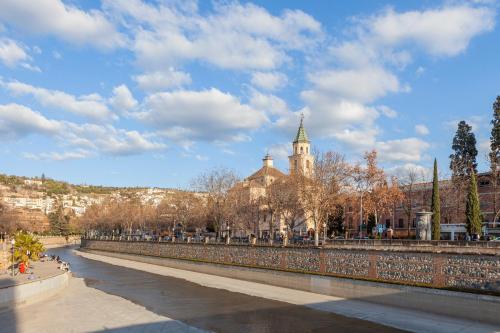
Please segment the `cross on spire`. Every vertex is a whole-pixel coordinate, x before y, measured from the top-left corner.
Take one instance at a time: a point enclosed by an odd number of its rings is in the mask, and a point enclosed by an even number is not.
[[[303,126],[303,122],[304,116],[303,112],[301,112],[301,116],[300,123],[294,143],[295,142],[309,142],[307,135]]]

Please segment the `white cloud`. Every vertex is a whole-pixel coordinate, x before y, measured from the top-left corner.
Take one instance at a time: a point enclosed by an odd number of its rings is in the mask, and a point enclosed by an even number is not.
[[[118,17],[127,18],[127,25],[132,27],[134,34],[133,49],[141,66],[149,70],[159,70],[183,61],[200,60],[224,69],[274,69],[289,60],[285,50],[307,50],[322,37],[321,24],[300,10],[286,10],[279,16],[274,16],[263,8],[252,4],[226,3],[216,3],[208,13],[199,13],[197,6],[190,6],[186,9],[179,6],[180,2],[163,2],[157,5],[149,4],[139,1],[130,1],[126,2],[109,0],[106,4],[107,11],[111,12]]]
[[[211,141],[219,140],[234,141],[240,140],[244,137],[244,132],[258,128],[267,122],[266,116],[262,113],[245,104],[241,104],[239,100],[230,94],[221,92],[217,89],[213,88],[205,91],[183,91],[156,93],[148,96],[145,100],[144,107],[145,111],[137,115],[141,120],[148,124],[161,130],[163,134],[176,140],[190,140],[197,139]]]
[[[384,141],[380,141],[376,143],[375,147],[379,153],[380,161],[401,162],[417,162],[421,161],[425,152],[430,146],[430,144],[418,138],[410,138],[400,139]]]
[[[409,42],[413,42],[418,45],[429,54],[441,56],[454,56],[464,51],[473,37],[493,29],[495,24],[495,10],[487,7],[474,7],[466,5],[453,5],[421,11],[410,11],[399,13],[389,9],[378,15],[370,17],[363,21],[365,37],[382,46],[394,46]]]
[[[415,124],[415,132],[419,135],[425,136],[429,134],[430,132],[426,125],[421,124],[417,124],[416,126]]]
[[[62,54],[57,51],[53,51],[52,54],[52,56],[55,57],[53,58],[58,60],[62,59]]]
[[[454,131],[456,131],[458,126],[458,123],[463,120],[469,125],[472,127],[472,131],[474,132],[478,132],[483,128],[482,124],[486,123],[485,122],[485,117],[476,115],[474,116],[470,116],[464,119],[456,119],[448,121],[447,120],[444,124],[447,129]]]
[[[273,159],[286,161],[291,152],[291,148],[290,143],[283,143],[279,144],[274,144],[268,147],[267,151],[271,156]]]
[[[276,72],[254,72],[252,75],[251,82],[253,85],[263,89],[274,91],[284,87],[287,84],[288,80],[287,76],[285,74]]]
[[[25,106],[17,104],[0,105],[0,137],[10,140],[37,134],[56,140],[60,146],[75,148],[82,158],[83,151],[88,152],[88,157],[92,154],[111,155],[116,156],[138,154],[145,152],[165,149],[166,145],[160,141],[154,140],[156,136],[150,133],[143,133],[133,130],[118,129],[110,125],[78,124],[66,121],[51,120]],[[72,156],[76,158],[75,153],[58,155],[52,153],[45,153],[45,155],[32,155],[45,158],[60,159]]]
[[[376,122],[381,113],[388,118],[398,116],[395,111],[385,106],[372,106],[376,101],[391,94],[406,92],[410,92],[411,88],[398,77],[400,72],[418,56],[425,54],[436,56],[454,56],[465,51],[472,38],[493,29],[495,16],[495,9],[488,7],[476,7],[465,5],[456,5],[452,3],[435,9],[416,11],[397,12],[390,8],[375,15],[354,18],[347,32],[345,40],[339,39],[329,46],[325,57],[315,62],[314,70],[310,71],[306,77],[312,85],[300,93],[305,106],[302,110],[306,116],[307,126],[318,136],[335,138],[356,151],[374,147],[378,148],[388,161],[418,161],[429,146],[425,141],[415,138],[386,141],[376,140],[380,132]],[[286,115],[276,121],[276,125],[288,128],[296,124],[298,113]],[[419,128],[421,134],[425,131]]]
[[[486,158],[490,158],[488,157],[491,150],[491,143],[489,139],[486,139],[484,140],[479,141],[478,148],[478,155],[481,157]]]
[[[357,152],[365,151],[371,149],[375,144],[376,137],[379,131],[375,128],[365,127],[355,129],[349,129],[347,128],[342,130],[336,131],[333,135],[336,139],[347,145],[348,147],[353,149]]]
[[[14,40],[6,38],[0,38],[0,61],[6,66],[12,68],[21,63],[27,61],[31,59],[22,46],[18,45]]]
[[[105,17],[103,12],[95,9],[87,11],[82,10],[73,5],[63,3],[61,0],[39,0],[34,2],[27,0],[3,0],[0,15],[0,21],[16,27],[22,30],[35,34],[43,34],[52,35],[71,43],[76,44],[87,44],[96,46],[103,49],[108,49],[125,45],[125,37],[119,33],[110,21]]]
[[[309,75],[308,79],[315,85],[315,89],[320,90],[331,96],[338,96],[346,99],[350,99],[361,102],[371,102],[391,92],[398,92],[403,90],[396,76],[380,67],[374,66],[351,69],[321,71]]]
[[[12,81],[6,83],[0,82],[8,91],[17,96],[31,95],[42,105],[46,107],[50,107],[68,112],[74,113],[74,114],[96,120],[103,120],[116,119],[116,115],[111,112],[107,106],[104,99],[97,94],[83,95],[77,97],[58,90],[50,90],[43,88],[36,87],[31,85],[16,81]]]
[[[207,161],[209,158],[206,156],[198,154],[196,154],[195,157],[197,160],[202,161]]]
[[[153,92],[165,90],[171,88],[175,88],[190,84],[191,82],[191,78],[190,74],[181,71],[177,71],[172,67],[165,71],[160,71],[148,72],[144,74],[133,77],[141,89],[149,92]]]
[[[31,133],[49,135],[55,135],[63,129],[63,124],[58,121],[46,119],[43,115],[28,108],[22,105],[16,104],[7,104],[5,105],[0,105],[0,136],[9,139],[13,139],[25,136]]]
[[[56,152],[42,153],[36,154],[27,152],[23,153],[23,157],[27,159],[36,160],[47,160],[62,161],[67,160],[82,159],[90,157],[93,155],[92,152],[80,149],[79,150],[62,152],[63,153]]]
[[[257,91],[253,90],[250,97],[250,105],[254,108],[258,110],[262,111],[271,116],[276,116],[274,115],[282,116],[286,116],[289,111],[286,102],[282,99],[274,95],[270,94],[264,94]]]
[[[381,105],[376,107],[376,109],[382,113],[382,114],[388,118],[396,118],[398,114],[397,113],[396,111],[389,107],[384,105]]]
[[[424,182],[428,181],[432,179],[432,169],[413,163],[406,163],[404,164],[400,164],[387,169],[387,173],[390,175],[396,176],[402,185],[403,184],[407,183],[412,180],[408,178],[411,172],[413,181],[418,183],[420,182]]]
[[[41,73],[41,69],[38,66],[32,65],[28,63],[21,63],[21,67],[22,67],[31,71],[32,71],[36,72]]]
[[[417,76],[418,77],[422,76],[425,73],[426,69],[424,67],[420,66],[419,66],[415,72]]]
[[[118,86],[113,89],[113,95],[109,101],[110,105],[118,112],[122,114],[126,114],[137,107],[138,103],[135,99],[130,91],[126,85],[122,84],[123,85]]]

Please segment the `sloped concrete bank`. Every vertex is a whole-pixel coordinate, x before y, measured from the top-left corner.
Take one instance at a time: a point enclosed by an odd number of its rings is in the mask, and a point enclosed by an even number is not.
[[[0,287],[0,311],[17,306],[37,302],[56,294],[67,287],[71,273],[61,271],[59,274],[33,281],[29,281],[19,284],[4,287]]]
[[[415,310],[432,314],[488,323],[500,326],[500,297],[427,288],[389,284],[350,279],[280,271],[255,268],[233,266],[211,263],[195,262],[191,261],[142,255],[128,254],[97,250],[79,249],[82,251],[117,258],[185,270],[260,283],[321,294],[393,307],[400,309]]]

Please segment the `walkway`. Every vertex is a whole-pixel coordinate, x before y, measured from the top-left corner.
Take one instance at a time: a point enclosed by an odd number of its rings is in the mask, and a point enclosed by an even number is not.
[[[10,269],[5,271],[0,271],[0,288],[8,287],[14,285],[31,282],[41,279],[43,279],[61,274],[64,272],[58,269],[59,265],[54,261],[35,262],[31,261],[30,264],[30,271],[34,274],[21,274],[19,273],[12,277]]]

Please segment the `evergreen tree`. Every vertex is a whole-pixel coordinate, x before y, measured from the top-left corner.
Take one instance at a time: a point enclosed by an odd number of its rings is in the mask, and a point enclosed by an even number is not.
[[[459,121],[457,131],[453,139],[452,149],[454,150],[454,153],[450,155],[450,168],[454,178],[464,178],[465,176],[470,177],[471,173],[477,173],[477,164],[476,159],[478,152],[476,146],[476,139],[471,126],[464,121]]]
[[[334,214],[329,215],[327,225],[328,233],[326,234],[331,235],[333,231],[334,232],[336,236],[342,235],[345,231],[344,224],[345,215],[344,214],[344,207],[341,205],[336,205],[335,209],[333,213]]]
[[[492,126],[491,134],[490,139],[490,146],[491,150],[490,155],[490,161],[495,165],[499,162],[500,156],[500,96],[497,96],[496,100],[493,105],[493,118],[491,122]]]
[[[64,210],[61,204],[59,204],[55,210],[55,211],[51,212],[48,216],[51,227],[51,232],[54,234],[63,235],[67,235],[69,231],[69,220],[70,218],[64,214]]]
[[[432,240],[440,240],[440,204],[439,185],[437,165],[437,161],[435,158],[434,163],[433,183],[432,198],[431,209],[433,213],[432,218]]]
[[[482,226],[482,218],[480,210],[479,198],[477,189],[477,185],[475,173],[471,173],[470,182],[469,192],[467,197],[466,210],[466,224],[467,230],[471,235],[476,234],[480,235]]]
[[[497,198],[498,176],[498,168],[500,161],[500,96],[497,96],[496,100],[493,105],[493,118],[491,121],[492,127],[490,139],[490,146],[491,150],[489,156],[491,171],[490,180],[493,188],[492,192],[494,193],[492,200],[493,208],[493,212],[497,213]]]
[[[369,214],[367,224],[367,233],[370,235],[372,235],[373,231],[373,227],[374,229],[376,225],[376,219],[375,214]]]

